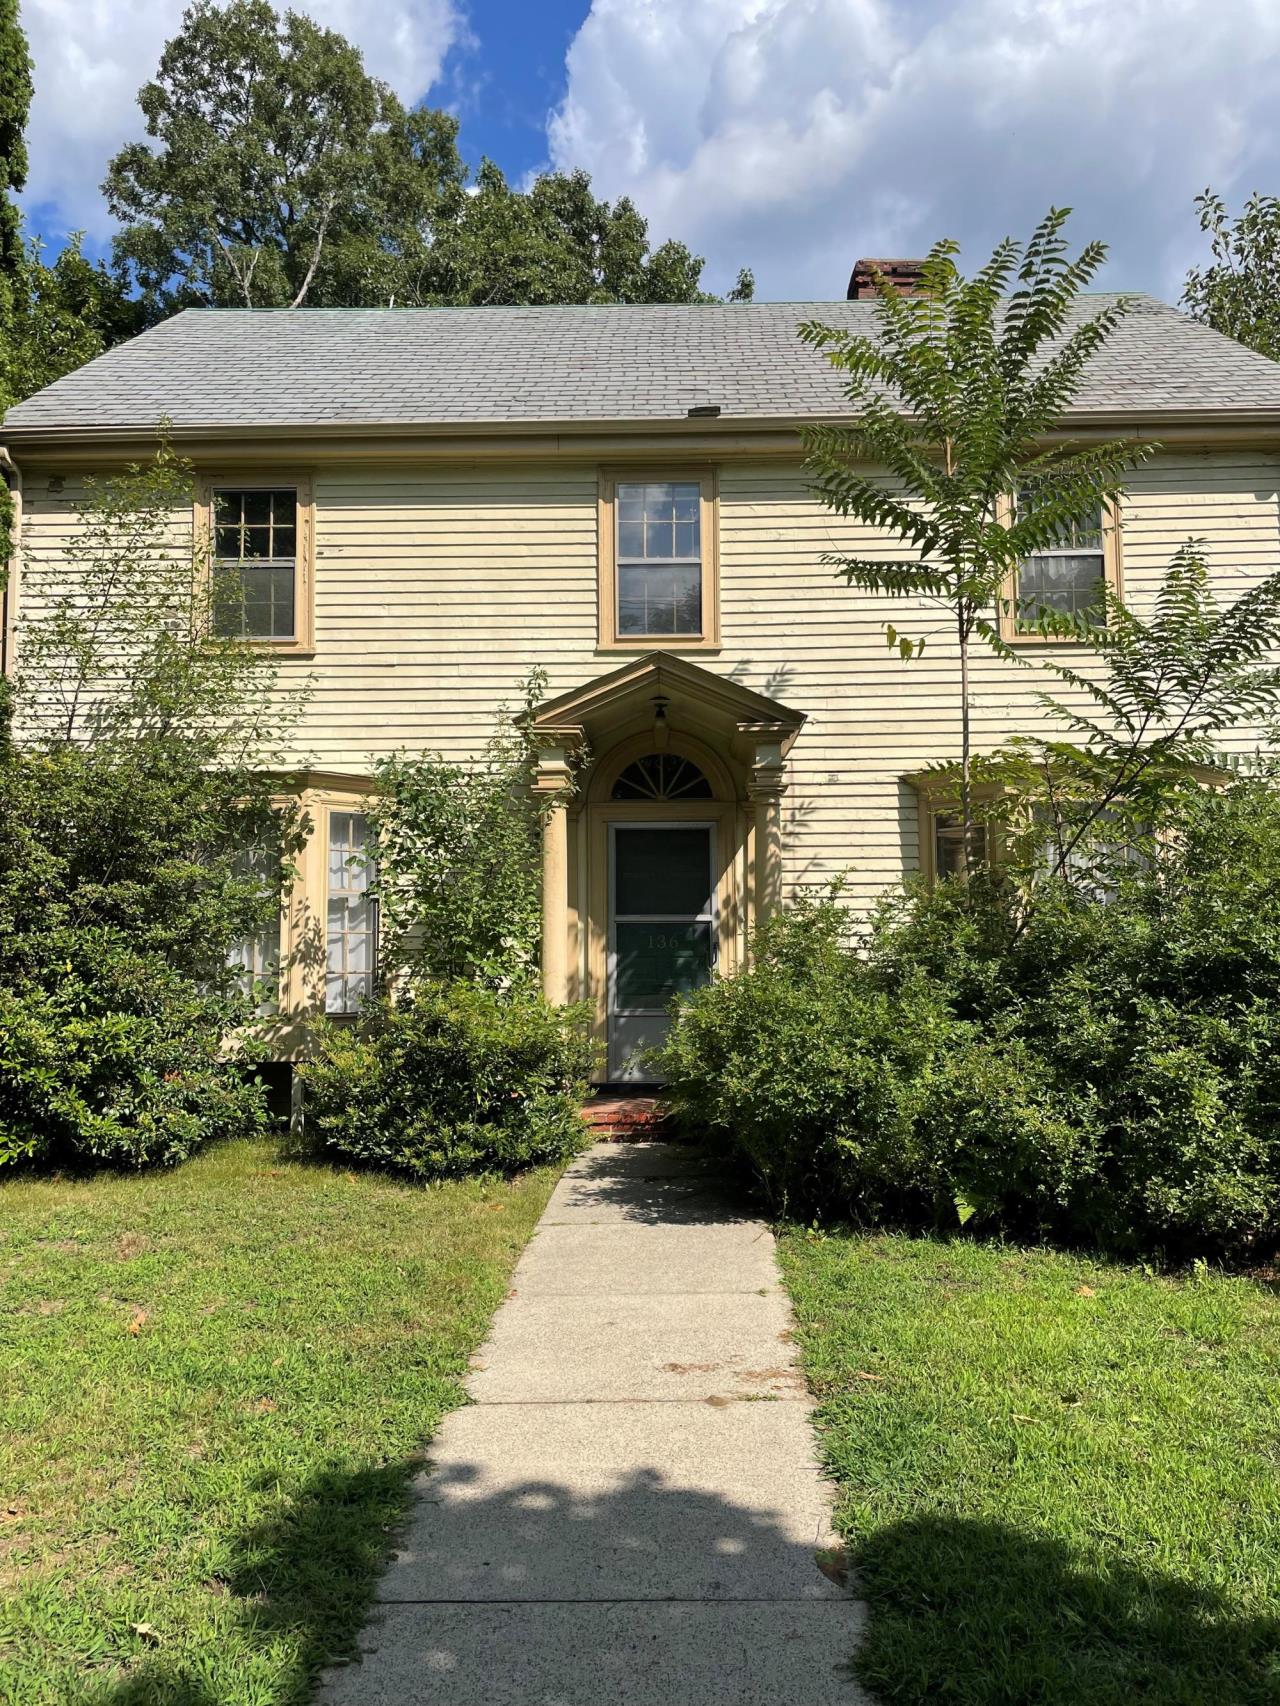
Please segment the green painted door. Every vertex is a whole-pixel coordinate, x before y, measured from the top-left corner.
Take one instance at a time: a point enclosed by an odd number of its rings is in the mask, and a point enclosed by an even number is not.
[[[708,982],[715,962],[714,868],[714,828],[711,824],[611,825],[608,985],[608,1072],[611,1081],[642,1081],[652,1075],[639,1056],[664,1040],[669,1022],[668,1010],[673,997]]]

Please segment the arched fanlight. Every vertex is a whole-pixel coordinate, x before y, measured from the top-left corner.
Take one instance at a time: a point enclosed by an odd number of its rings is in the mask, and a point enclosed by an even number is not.
[[[693,762],[670,753],[656,752],[635,760],[624,769],[615,782],[611,796],[613,800],[645,800],[649,801],[702,800],[713,798],[712,786],[704,774]]]

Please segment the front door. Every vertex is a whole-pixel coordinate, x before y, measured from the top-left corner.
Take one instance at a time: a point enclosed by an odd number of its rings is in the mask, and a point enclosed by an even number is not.
[[[714,899],[714,825],[683,822],[679,824],[613,824],[610,829],[610,880],[608,983],[608,1073],[611,1081],[642,1081],[654,1075],[639,1056],[664,1041],[669,1021],[668,1009],[673,997],[708,982],[717,956]]]

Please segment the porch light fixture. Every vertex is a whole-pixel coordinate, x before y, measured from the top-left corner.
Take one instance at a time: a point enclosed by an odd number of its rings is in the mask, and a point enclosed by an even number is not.
[[[653,726],[655,746],[660,750],[665,749],[669,735],[669,726],[667,720],[668,699],[662,695],[658,695],[653,698],[654,714]]]

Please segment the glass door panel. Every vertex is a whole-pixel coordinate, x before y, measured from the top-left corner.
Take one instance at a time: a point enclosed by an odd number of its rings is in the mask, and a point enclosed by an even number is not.
[[[609,921],[608,1068],[611,1081],[643,1080],[649,1075],[640,1054],[665,1040],[672,998],[709,982],[715,960],[713,826],[712,825],[613,825],[610,837],[610,917]]]

